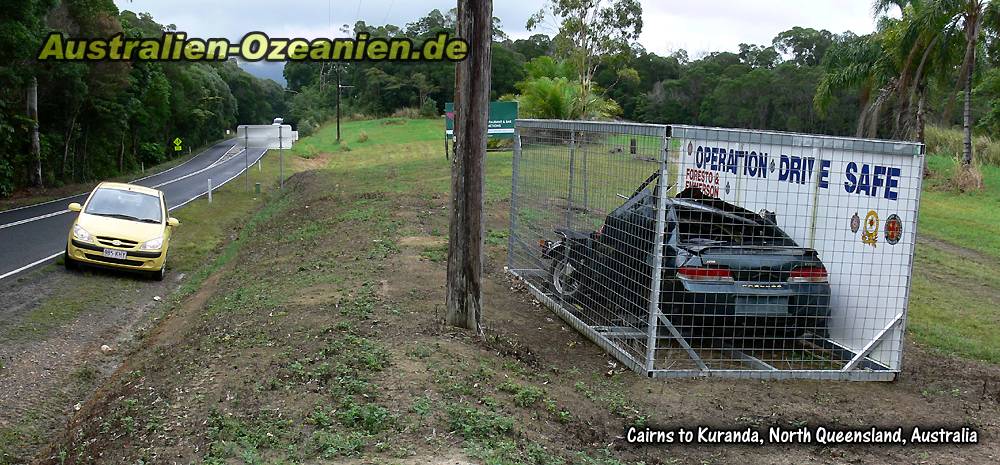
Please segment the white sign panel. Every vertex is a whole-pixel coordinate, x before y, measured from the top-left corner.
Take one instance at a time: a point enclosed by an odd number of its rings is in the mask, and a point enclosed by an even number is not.
[[[832,341],[856,352],[872,348],[869,357],[893,369],[898,369],[903,326],[908,300],[923,161],[922,148],[919,144],[749,131],[672,126],[671,163],[677,163],[677,190],[695,186],[707,194],[756,212],[767,210],[776,213],[778,225],[801,246],[815,248],[828,271],[832,294],[829,327]]]
[[[242,125],[238,126],[236,134],[236,143],[241,146],[245,144],[251,148],[290,149],[294,142],[298,140],[298,132],[292,130],[291,125],[283,125],[274,124],[270,125]]]

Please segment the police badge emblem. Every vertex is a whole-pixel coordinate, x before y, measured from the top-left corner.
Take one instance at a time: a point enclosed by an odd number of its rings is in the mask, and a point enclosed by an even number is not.
[[[885,226],[885,238],[887,243],[894,245],[898,243],[902,235],[902,222],[899,216],[894,213],[887,218]]]
[[[850,228],[852,232],[853,233],[857,233],[857,232],[860,228],[860,218],[856,211],[850,220]]]
[[[875,247],[877,241],[879,225],[879,218],[877,212],[873,210],[868,212],[864,221],[863,231],[861,237],[863,243]]]

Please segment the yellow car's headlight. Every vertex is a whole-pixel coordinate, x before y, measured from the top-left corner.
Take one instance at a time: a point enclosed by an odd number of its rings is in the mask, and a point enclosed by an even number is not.
[[[140,248],[142,250],[156,250],[161,248],[163,244],[163,237],[158,237],[147,241],[142,244]]]
[[[73,237],[79,241],[90,242],[91,240],[91,234],[78,224],[75,224],[73,228]]]

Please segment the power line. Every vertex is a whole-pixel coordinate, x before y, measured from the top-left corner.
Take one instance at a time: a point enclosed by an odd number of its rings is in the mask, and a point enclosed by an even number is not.
[[[382,22],[383,25],[388,23],[387,22],[388,16],[389,16],[394,5],[395,1],[396,0],[391,0],[389,7],[386,11],[386,13]]]

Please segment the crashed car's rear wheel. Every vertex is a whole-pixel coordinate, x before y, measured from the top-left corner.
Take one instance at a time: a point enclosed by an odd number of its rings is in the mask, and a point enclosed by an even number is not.
[[[572,300],[577,297],[580,292],[581,285],[577,277],[578,272],[571,262],[566,257],[553,262],[550,274],[550,283],[554,292],[565,300]]]

